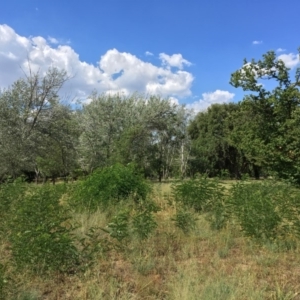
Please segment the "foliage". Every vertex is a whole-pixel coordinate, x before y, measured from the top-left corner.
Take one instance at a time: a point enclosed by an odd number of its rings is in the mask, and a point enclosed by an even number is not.
[[[112,166],[97,170],[84,181],[78,185],[78,189],[75,192],[75,197],[78,205],[94,210],[100,206],[105,209],[111,204],[114,204],[131,197],[137,202],[146,199],[147,195],[150,191],[150,187],[135,169],[133,165],[124,166],[120,164],[116,164]]]
[[[285,239],[289,236],[299,236],[300,230],[299,224],[300,203],[299,201],[300,195],[299,191],[294,189],[289,185],[272,182],[260,183],[254,183],[240,182],[233,186],[230,193],[229,206],[229,212],[231,216],[236,219],[245,235],[260,240],[268,240]]]
[[[67,272],[76,267],[79,262],[79,254],[75,246],[72,234],[73,228],[70,223],[70,215],[66,209],[60,204],[60,199],[65,191],[65,185],[58,185],[55,187],[45,186],[25,195],[23,199],[14,205],[14,216],[11,222],[11,231],[9,236],[14,260],[18,268],[24,268],[28,267],[34,271],[40,273],[57,270],[63,272]]]

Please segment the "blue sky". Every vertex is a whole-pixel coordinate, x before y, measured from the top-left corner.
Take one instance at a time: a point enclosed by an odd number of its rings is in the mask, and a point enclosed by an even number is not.
[[[160,94],[164,97],[170,97],[180,103],[185,103],[198,110],[206,107],[211,103],[219,102],[238,101],[243,97],[242,91],[232,88],[229,83],[230,74],[242,66],[243,59],[260,58],[266,51],[273,50],[293,68],[299,66],[297,54],[297,49],[300,45],[299,26],[300,0],[227,0],[213,0],[209,1],[191,0],[130,0],[74,1],[58,0],[46,1],[10,0],[1,4],[0,19],[0,87],[5,87],[22,75],[29,58],[33,69],[43,70],[52,65],[65,68],[72,78],[65,88],[64,93],[70,97],[86,97],[94,88],[100,92],[117,92],[130,93],[134,91]]]

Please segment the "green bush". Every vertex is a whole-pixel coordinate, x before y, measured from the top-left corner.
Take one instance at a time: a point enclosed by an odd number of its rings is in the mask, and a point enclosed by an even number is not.
[[[261,240],[269,240],[284,239],[291,235],[295,236],[299,235],[300,193],[290,185],[272,182],[258,183],[253,183],[241,182],[234,185],[231,190],[229,202],[229,213],[236,219],[245,235],[251,237]]]
[[[46,185],[38,188],[24,196],[23,200],[18,202],[14,207],[14,215],[10,225],[11,230],[9,238],[11,243],[13,257],[17,266],[21,268],[25,267],[39,273],[46,271],[56,271],[67,272],[74,269],[79,264],[79,254],[74,244],[74,239],[72,235],[72,227],[69,222],[70,218],[69,211],[60,204],[60,199],[66,189],[64,185],[50,186]]]
[[[114,164],[116,165],[97,170],[84,181],[80,184],[75,192],[75,200],[80,207],[86,207],[94,211],[98,207],[106,208],[110,204],[118,203],[123,200],[130,198],[134,198],[135,203],[145,199],[151,187],[146,182],[141,175],[137,173],[133,165],[124,166],[120,164]]]

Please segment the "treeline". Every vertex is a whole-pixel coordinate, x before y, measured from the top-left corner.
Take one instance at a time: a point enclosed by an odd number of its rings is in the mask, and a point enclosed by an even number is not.
[[[184,106],[174,104],[170,101],[156,96],[147,97],[137,94],[129,96],[91,94],[88,103],[79,106],[62,104],[58,96],[59,90],[68,78],[65,72],[51,67],[46,74],[30,74],[27,78],[18,80],[9,88],[1,92],[0,99],[0,179],[13,178],[23,175],[30,180],[37,180],[69,176],[73,178],[81,175],[90,173],[99,168],[117,163],[125,164],[132,163],[148,178],[165,179],[171,177],[193,176],[197,173],[205,173],[211,176],[221,176],[235,178],[240,178],[245,175],[258,178],[262,176],[275,176],[300,183],[300,163],[299,159],[300,139],[300,96],[299,85],[300,69],[296,69],[294,82],[291,72],[281,60],[277,60],[275,53],[271,51],[264,55],[261,60],[248,62],[244,61],[243,67],[231,75],[231,84],[248,92],[241,102],[211,106],[208,110],[193,116]],[[269,90],[260,81],[267,78],[267,84],[273,88]]]

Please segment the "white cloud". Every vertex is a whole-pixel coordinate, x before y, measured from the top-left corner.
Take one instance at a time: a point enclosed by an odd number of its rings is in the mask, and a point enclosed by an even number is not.
[[[52,44],[57,44],[60,42],[55,38],[50,36],[49,35],[47,40]]]
[[[278,52],[285,52],[286,50],[287,49],[279,48],[275,51]]]
[[[162,61],[162,65],[168,67],[168,68],[172,67],[176,67],[180,69],[181,71],[184,67],[184,65],[189,66],[192,64],[187,60],[183,58],[181,54],[178,54],[168,55],[164,53],[161,53],[160,52],[159,57]]]
[[[99,63],[100,68],[105,76],[102,82],[105,89],[114,90],[123,89],[123,92],[141,91],[146,93],[159,94],[163,96],[171,95],[174,96],[186,96],[190,95],[190,88],[193,81],[193,77],[190,73],[183,71],[172,72],[172,71],[166,68],[158,67],[150,63],[142,61],[135,56],[129,53],[122,53],[115,49],[112,49],[102,56]],[[112,79],[115,75],[119,75],[116,79]]]
[[[202,94],[202,99],[199,100],[187,105],[187,109],[191,109],[196,113],[197,113],[201,111],[205,111],[207,108],[213,104],[219,104],[231,102],[235,94],[228,92],[229,91],[215,90],[217,91]]]
[[[282,54],[278,56],[278,60],[282,60],[288,68],[292,68],[296,67],[299,63],[300,61],[299,54],[290,53],[288,54]]]
[[[262,42],[264,41],[260,41],[256,40],[251,43],[255,45],[256,45],[264,43]]]
[[[153,53],[149,51],[146,51],[145,54],[147,56],[153,56]]]
[[[80,97],[85,98],[90,94],[92,90],[96,90],[101,93],[114,93],[119,92],[127,94],[135,92],[149,93],[159,94],[164,97],[183,97],[191,94],[190,89],[194,79],[192,74],[183,70],[183,65],[189,65],[190,63],[182,58],[181,54],[165,57],[170,58],[171,64],[179,66],[179,70],[173,71],[167,66],[157,66],[144,61],[129,53],[124,52],[120,52],[116,49],[111,49],[102,55],[97,66],[80,60],[79,55],[69,45],[65,45],[60,44],[54,48],[50,44],[58,40],[51,40],[39,36],[33,37],[23,37],[19,35],[10,27],[6,25],[0,25],[0,88],[5,88],[24,75],[24,71],[28,71],[28,63],[30,63],[31,69],[43,73],[51,66],[65,69],[71,78],[64,86],[62,94],[74,97]]]

